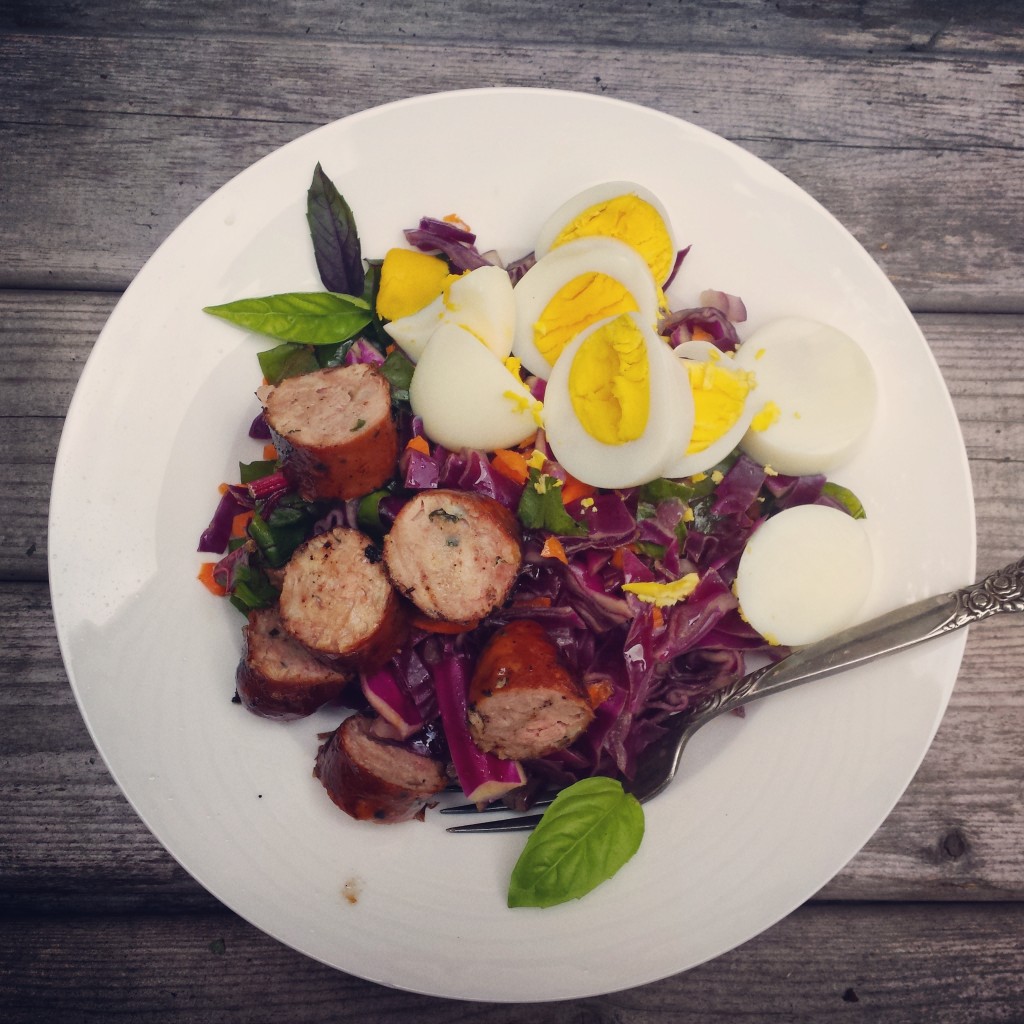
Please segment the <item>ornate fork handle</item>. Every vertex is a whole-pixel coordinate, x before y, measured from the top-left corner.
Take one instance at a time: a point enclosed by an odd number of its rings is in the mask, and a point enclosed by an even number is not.
[[[750,673],[711,695],[687,717],[690,722],[703,722],[751,701],[909,647],[979,621],[997,613],[1024,611],[1024,562],[1023,558],[972,585],[898,609],[797,651],[780,661]]]

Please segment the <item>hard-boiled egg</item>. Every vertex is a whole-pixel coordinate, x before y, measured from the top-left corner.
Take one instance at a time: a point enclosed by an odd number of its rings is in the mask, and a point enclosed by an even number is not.
[[[762,523],[750,538],[741,557],[736,580],[736,592],[743,617],[771,643],[802,647],[853,625],[870,589],[873,575],[872,551],[865,523],[837,509],[821,505],[807,505],[788,508]]]
[[[415,414],[421,417],[428,438],[451,449],[470,448],[489,450],[513,446],[531,437],[538,429],[539,405],[522,382],[497,355],[461,326],[445,322],[434,331],[415,368],[410,387],[410,403]]]
[[[459,326],[470,332],[501,360],[511,353],[516,317],[516,305],[510,278],[505,270],[496,266],[485,266],[447,280],[440,295],[417,312],[385,324],[384,329],[414,363],[418,361],[433,333],[444,323]]]
[[[672,362],[675,357],[641,314],[628,313],[599,322],[576,337],[564,351],[552,370],[545,393],[544,420],[547,440],[556,459],[574,477],[593,486],[613,488],[635,486],[661,476],[664,465],[675,455],[681,439],[690,435],[693,417],[692,401],[688,407]]]
[[[758,401],[761,405],[741,443],[742,449],[755,459],[786,475],[829,471],[852,456],[868,432],[874,418],[877,400],[875,376],[867,356],[853,339],[834,327],[806,318],[790,317],[775,321],[755,332],[737,351],[736,364],[753,372],[757,382]]]
[[[733,358],[708,342],[691,341],[682,344],[673,350],[680,379],[680,387],[691,393],[694,410],[694,422],[691,436],[682,440],[676,456],[662,472],[666,477],[679,478],[706,471],[714,466],[735,449],[746,432],[754,415],[756,382],[753,374],[736,366]]]
[[[654,327],[658,313],[658,299],[655,281],[642,257],[625,243],[611,238],[593,237],[567,242],[537,261],[513,288],[517,311],[513,352],[529,372],[546,380],[562,351],[579,332],[601,320],[627,312],[638,312],[645,324]]]
[[[611,237],[624,242],[639,252],[649,267],[656,283],[663,286],[674,265],[676,250],[668,213],[658,198],[642,185],[626,181],[616,181],[596,185],[581,192],[563,204],[546,220],[537,237],[535,252],[539,258],[561,245],[575,239],[594,236]]]
[[[410,316],[423,308],[440,295],[446,285],[458,276],[452,275],[446,261],[436,256],[415,250],[392,248],[386,254],[381,266],[376,306],[378,316],[389,321],[397,320]]]

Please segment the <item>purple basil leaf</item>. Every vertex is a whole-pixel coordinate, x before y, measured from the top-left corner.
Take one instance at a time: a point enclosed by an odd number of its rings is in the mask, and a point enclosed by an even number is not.
[[[348,204],[318,163],[307,196],[307,217],[317,266],[323,285],[328,291],[351,296],[361,296],[364,288],[365,274],[362,261],[360,243],[353,214]]]

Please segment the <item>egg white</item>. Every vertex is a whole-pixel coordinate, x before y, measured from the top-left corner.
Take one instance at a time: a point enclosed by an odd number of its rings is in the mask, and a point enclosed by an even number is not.
[[[576,415],[569,390],[569,377],[573,360],[588,337],[611,320],[606,319],[581,332],[565,349],[552,370],[545,393],[544,422],[546,438],[556,459],[574,477],[592,486],[610,488],[637,486],[663,475],[663,468],[676,454],[681,438],[689,438],[693,424],[693,404],[690,389],[680,390],[672,352],[641,315],[630,312],[630,316],[642,333],[648,362],[650,397],[648,421],[643,434],[637,439],[619,444],[603,443],[589,434]]]
[[[619,282],[632,295],[643,322],[653,328],[658,316],[658,290],[647,264],[636,251],[624,243],[611,238],[593,237],[568,242],[551,251],[532,266],[515,286],[516,318],[512,351],[528,372],[547,380],[553,367],[535,345],[534,326],[551,300],[564,286],[580,276],[592,272],[601,273]]]

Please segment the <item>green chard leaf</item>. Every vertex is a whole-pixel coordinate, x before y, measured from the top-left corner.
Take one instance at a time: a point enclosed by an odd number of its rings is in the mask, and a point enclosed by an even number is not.
[[[295,292],[238,300],[221,305],[204,307],[205,312],[252,331],[284,341],[309,345],[328,345],[344,341],[358,334],[372,319],[371,309],[362,298],[331,292]]]
[[[517,511],[517,515],[524,526],[530,529],[545,529],[559,536],[586,536],[589,531],[586,525],[575,520],[566,510],[562,501],[561,482],[535,468],[530,467],[528,480],[521,496]]]
[[[858,497],[846,487],[829,481],[824,484],[822,493],[838,503],[855,519],[866,519],[866,513],[863,505]]]
[[[380,372],[391,384],[393,400],[397,402],[409,402],[409,390],[415,368],[414,364],[401,351],[395,350],[389,354],[380,368]]]
[[[508,907],[547,907],[580,898],[614,875],[638,850],[644,834],[644,813],[636,798],[626,793],[618,781],[602,777],[591,777],[579,781],[561,792],[547,810],[529,839],[512,872],[507,899]]]
[[[307,195],[307,218],[317,266],[323,285],[328,291],[350,295],[362,295],[364,288],[364,273],[360,242],[353,213],[348,204],[318,162]]]

